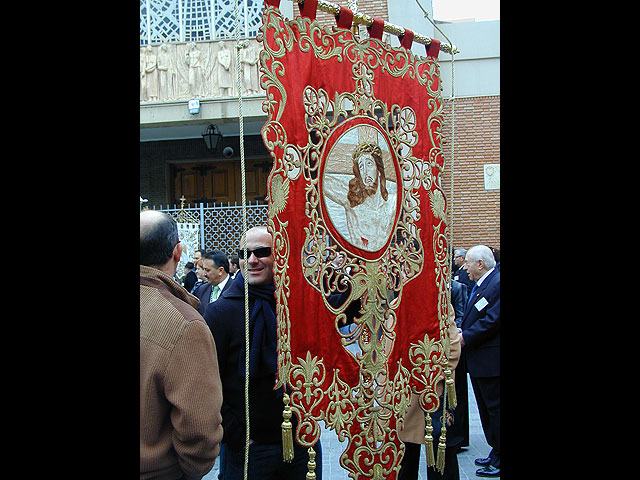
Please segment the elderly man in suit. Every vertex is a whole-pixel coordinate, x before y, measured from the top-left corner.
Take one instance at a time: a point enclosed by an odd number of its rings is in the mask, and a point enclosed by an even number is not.
[[[470,278],[476,283],[469,296],[462,323],[461,331],[462,337],[461,341],[468,371],[477,402],[482,425],[487,442],[492,448],[488,457],[476,459],[475,463],[483,468],[476,470],[476,475],[484,477],[500,477],[500,273],[495,267],[495,260],[491,249],[483,245],[477,245],[467,251],[465,259],[466,268]]]

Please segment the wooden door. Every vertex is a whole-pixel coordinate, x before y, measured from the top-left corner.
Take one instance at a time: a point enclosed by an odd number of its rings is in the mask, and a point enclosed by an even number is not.
[[[180,197],[185,196],[185,204],[206,203],[242,203],[242,184],[241,163],[238,159],[230,162],[205,162],[172,164],[170,169],[173,181],[172,202],[180,206]],[[267,191],[266,182],[273,163],[270,159],[246,160],[245,182],[246,186],[246,198],[248,202],[264,201]]]
[[[214,165],[209,167],[203,178],[203,192],[204,198],[203,203],[225,203],[230,202],[233,204],[236,200],[236,174],[234,162],[216,162]]]
[[[180,197],[185,196],[185,204],[194,203],[202,197],[203,183],[200,177],[202,175],[197,171],[192,169],[190,164],[171,165],[171,174],[173,181],[173,188],[172,203],[176,205],[180,205]]]
[[[267,181],[268,175],[272,167],[272,161],[268,160],[251,160],[246,162],[245,178],[246,196],[247,201],[255,202],[258,201],[264,201],[267,193]],[[240,162],[237,166],[239,180],[237,189],[239,198],[238,202],[241,202],[242,192]]]

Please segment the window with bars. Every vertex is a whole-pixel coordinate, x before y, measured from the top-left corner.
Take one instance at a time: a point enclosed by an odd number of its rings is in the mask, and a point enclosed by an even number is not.
[[[140,0],[140,45],[155,45],[163,43],[172,43],[198,41],[210,41],[235,38],[235,19],[234,14],[235,0]],[[255,38],[259,30],[263,5],[263,0],[238,0],[239,29],[241,38]]]

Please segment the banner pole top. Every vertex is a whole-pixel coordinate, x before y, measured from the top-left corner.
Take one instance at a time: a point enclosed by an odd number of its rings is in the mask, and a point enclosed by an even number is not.
[[[340,14],[340,5],[324,0],[318,0],[317,8],[327,13],[338,15]],[[353,24],[363,24],[366,26],[372,26],[374,21],[373,17],[356,11],[353,14]],[[405,34],[405,28],[385,21],[383,31],[393,34],[397,36],[401,36]],[[454,54],[460,53],[459,49],[454,45],[445,42],[441,42],[439,49],[445,53]],[[414,32],[413,41],[427,46],[431,44],[431,38]],[[293,0],[300,4],[304,3],[304,0]]]

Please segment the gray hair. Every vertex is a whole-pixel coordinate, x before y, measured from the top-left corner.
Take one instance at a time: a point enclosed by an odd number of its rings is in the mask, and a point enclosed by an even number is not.
[[[472,261],[476,262],[481,259],[482,259],[487,269],[488,270],[495,267],[496,262],[493,254],[490,248],[484,245],[477,245],[472,247],[468,250],[466,255],[469,256]]]
[[[455,256],[459,255],[463,257],[463,258],[466,256],[467,250],[463,248],[459,248],[454,250],[454,254]]]

